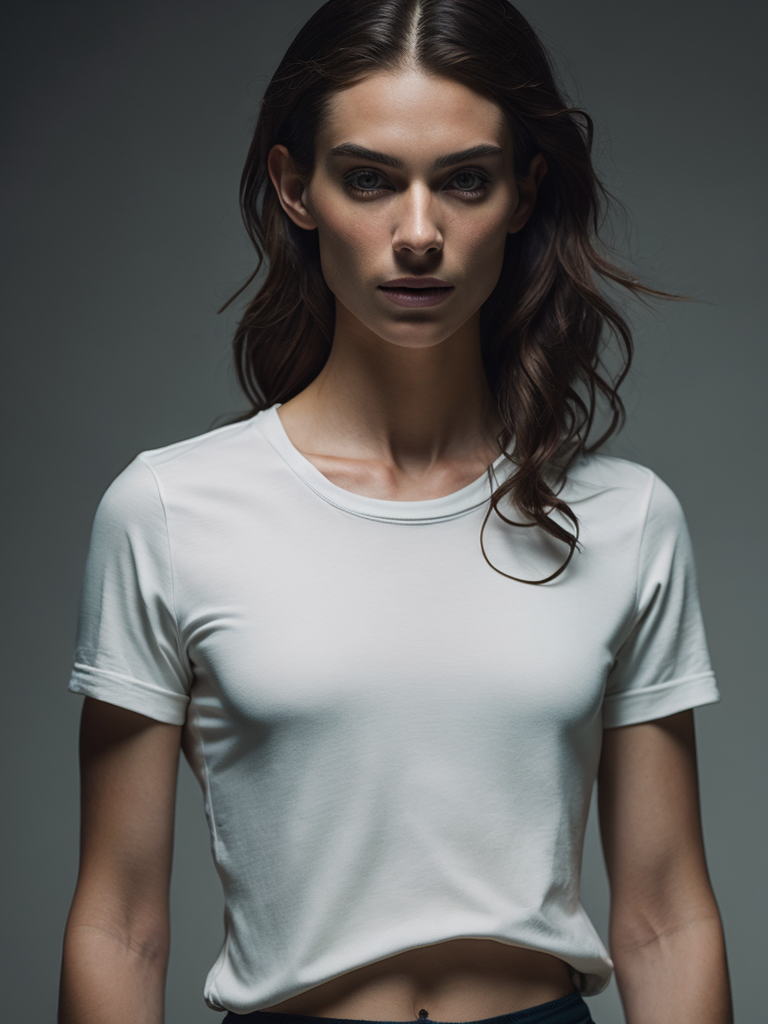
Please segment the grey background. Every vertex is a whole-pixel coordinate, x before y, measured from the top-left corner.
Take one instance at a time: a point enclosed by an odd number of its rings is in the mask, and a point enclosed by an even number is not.
[[[2,201],[6,241],[3,274],[6,493],[4,817],[2,962],[7,970],[2,1009],[6,1020],[54,1021],[62,934],[76,876],[78,831],[77,730],[81,699],[67,693],[81,579],[92,516],[101,493],[136,452],[204,432],[218,417],[245,409],[230,366],[230,341],[239,305],[218,317],[215,311],[253,267],[237,207],[237,186],[258,98],[290,40],[318,2],[251,0],[61,4],[19,1],[4,5],[8,25]],[[762,1019],[766,897],[764,583],[766,578],[764,441],[765,317],[758,303],[766,267],[763,255],[765,200],[764,65],[765,7],[756,0],[736,0],[726,6],[694,2],[618,4],[613,0],[528,0],[520,6],[552,48],[573,96],[597,118],[597,166],[632,215],[622,244],[646,281],[696,297],[696,302],[635,309],[637,360],[625,397],[630,425],[606,450],[653,467],[683,502],[696,550],[701,596],[711,653],[723,701],[696,711],[707,862],[725,926],[738,1023]],[[222,938],[220,891],[210,858],[201,794],[182,762],[172,900],[173,932],[167,1003],[167,1024],[217,1019],[202,1003],[202,984]],[[607,892],[593,805],[585,851],[582,900],[606,940]],[[590,1004],[598,1024],[619,1024],[623,1017],[614,983]]]

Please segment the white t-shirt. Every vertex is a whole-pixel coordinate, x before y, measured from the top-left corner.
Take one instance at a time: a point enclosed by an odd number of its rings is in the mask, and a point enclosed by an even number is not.
[[[608,985],[613,963],[578,899],[583,840],[604,728],[641,722],[720,700],[708,655],[688,529],[676,495],[652,471],[631,461],[599,455],[580,458],[561,493],[580,519],[583,548],[555,581],[534,587],[494,573],[482,556],[478,539],[490,489],[487,475],[449,496],[419,501],[392,501],[356,495],[329,482],[290,442],[274,406],[252,418],[140,454],[110,483],[96,511],[85,570],[71,689],[186,729],[186,753],[202,788],[214,855],[225,896],[226,938],[204,986],[208,1005],[242,1014],[274,1004],[356,968],[411,948],[459,937],[479,937],[552,953],[585,975],[582,994],[595,995]],[[559,568],[568,548],[536,527],[510,527],[492,513],[484,535],[488,556],[499,569],[514,576],[539,580]],[[510,466],[503,456],[493,466],[498,475]]]

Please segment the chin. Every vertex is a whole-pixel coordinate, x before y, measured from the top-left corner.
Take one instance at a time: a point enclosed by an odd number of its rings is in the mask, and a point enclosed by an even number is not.
[[[394,336],[379,332],[376,332],[385,343],[394,347],[406,349],[425,349],[435,347],[445,342],[450,335],[450,332],[445,333],[441,332],[439,336],[422,334],[420,337],[417,333],[412,336]]]

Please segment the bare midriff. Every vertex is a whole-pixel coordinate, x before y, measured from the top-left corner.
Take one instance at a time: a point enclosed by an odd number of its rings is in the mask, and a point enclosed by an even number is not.
[[[442,1022],[460,1022],[475,1021],[527,1008],[562,997],[576,990],[570,965],[553,955],[484,938],[461,938],[408,950],[351,971],[282,1002],[262,1009],[303,1015],[377,1021],[415,1021],[419,1018]]]

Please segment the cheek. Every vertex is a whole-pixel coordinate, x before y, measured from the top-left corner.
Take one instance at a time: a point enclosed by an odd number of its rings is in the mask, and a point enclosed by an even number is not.
[[[382,262],[382,256],[388,241],[383,229],[377,225],[375,218],[362,216],[354,210],[346,211],[333,210],[329,211],[318,211],[318,236],[322,271],[329,288],[337,295],[342,294],[368,275]]]
[[[468,218],[461,224],[456,226],[454,234],[454,250],[469,279],[484,274],[494,269],[500,271],[507,237],[508,216],[499,217],[498,213]]]

